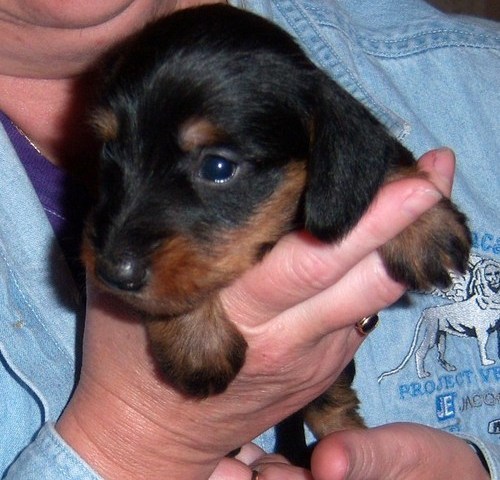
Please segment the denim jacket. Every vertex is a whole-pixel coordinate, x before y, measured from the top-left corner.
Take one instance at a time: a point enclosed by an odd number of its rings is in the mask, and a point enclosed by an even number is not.
[[[380,325],[366,340],[357,355],[355,384],[361,400],[361,412],[369,426],[401,421],[419,422],[463,436],[478,446],[485,455],[493,479],[500,479],[500,363],[498,343],[500,324],[500,181],[498,176],[500,89],[500,25],[477,19],[445,15],[417,0],[314,0],[239,0],[232,3],[260,14],[281,25],[297,38],[311,58],[365,105],[417,156],[443,144],[454,149],[457,156],[457,172],[452,196],[469,218],[474,244],[467,274],[455,278],[451,289],[412,294],[405,300],[382,312]],[[99,478],[60,438],[52,427],[72,393],[78,370],[78,343],[82,314],[74,285],[36,196],[6,136],[0,130],[0,392],[0,473],[11,479],[86,479]],[[257,440],[268,449],[273,448],[274,434],[272,429]]]

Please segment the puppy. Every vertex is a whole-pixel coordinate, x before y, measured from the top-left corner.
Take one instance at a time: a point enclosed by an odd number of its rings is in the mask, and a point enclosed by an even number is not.
[[[236,327],[227,319],[218,292],[257,262],[283,235],[295,229],[305,229],[319,239],[332,243],[344,237],[362,216],[382,184],[403,177],[419,176],[413,156],[361,105],[312,63],[287,33],[262,18],[228,6],[214,5],[179,11],[146,27],[112,54],[105,64],[106,78],[93,120],[102,142],[99,197],[86,229],[82,256],[89,276],[143,315],[153,354],[165,378],[186,395],[200,398],[223,392],[243,365],[247,343]],[[463,270],[469,253],[470,237],[463,215],[445,198],[414,225],[380,249],[386,266],[393,278],[419,290],[449,283],[448,269]],[[352,372],[345,372],[331,390],[312,405],[310,419],[316,433],[363,424],[356,412],[357,400],[350,388]]]

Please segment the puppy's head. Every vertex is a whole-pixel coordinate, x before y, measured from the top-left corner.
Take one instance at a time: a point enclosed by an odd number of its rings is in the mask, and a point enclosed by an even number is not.
[[[397,151],[397,145],[371,115],[314,66],[287,34],[262,18],[227,6],[215,5],[180,11],[147,27],[123,46],[110,64],[104,90],[94,121],[102,140],[100,196],[87,230],[83,255],[88,271],[141,310],[154,315],[182,314],[256,262],[265,250],[291,229],[303,226],[321,239],[334,240],[342,236],[356,223],[372,199]]]

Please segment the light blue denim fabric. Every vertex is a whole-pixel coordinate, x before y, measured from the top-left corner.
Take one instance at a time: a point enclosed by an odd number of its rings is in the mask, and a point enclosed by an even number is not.
[[[77,322],[77,312],[83,310],[79,307],[73,282],[63,255],[57,246],[52,229],[33,189],[4,131],[0,129],[0,343],[0,469],[2,473],[15,457],[30,441],[43,424],[57,419],[68,400],[74,385],[76,367],[75,362]]]
[[[292,33],[314,60],[366,106],[416,155],[443,145],[452,147],[457,155],[457,171],[453,197],[469,218],[475,244],[469,272],[463,279],[457,277],[452,290],[410,295],[408,304],[401,303],[382,313],[380,325],[366,340],[357,356],[357,374],[355,384],[362,402],[362,414],[371,426],[397,421],[409,421],[427,424],[468,438],[482,448],[490,467],[493,479],[500,479],[500,361],[493,330],[489,334],[485,358],[480,358],[479,341],[472,335],[481,322],[500,318],[500,298],[493,288],[496,275],[500,275],[500,181],[498,165],[500,129],[499,123],[500,99],[500,32],[498,24],[441,14],[423,2],[412,0],[328,0],[303,1],[239,0],[231,3],[266,16]],[[45,422],[38,436],[14,464],[7,479],[41,479],[96,478],[56,434],[50,423],[56,420],[74,387],[77,305],[69,276],[42,210],[7,139],[0,132],[0,362],[0,439],[0,472],[4,471],[24,445],[28,444]],[[449,320],[471,326],[460,338],[452,328],[448,333],[444,358],[456,368],[447,371],[436,361],[436,346],[428,352],[420,347],[433,313],[442,319],[445,305],[453,305]],[[272,429],[257,440],[269,450],[275,443]],[[417,369],[417,352],[425,360],[426,378]]]

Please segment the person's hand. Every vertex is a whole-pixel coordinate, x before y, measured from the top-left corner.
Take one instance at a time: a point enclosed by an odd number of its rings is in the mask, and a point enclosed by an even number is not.
[[[399,423],[363,430],[337,432],[323,439],[314,450],[312,460],[312,471],[315,480],[401,480],[447,480],[456,478],[462,480],[486,480],[490,478],[476,454],[465,441],[449,433],[421,425],[406,423]]]
[[[113,298],[89,286],[81,375],[74,395],[56,426],[63,438],[96,470],[106,478],[180,478],[184,480],[208,478],[225,454],[244,444],[315,398],[330,385],[353,356],[362,339],[353,327],[357,320],[378,311],[397,300],[405,289],[388,277],[376,249],[400,232],[439,199],[438,191],[449,192],[453,170],[453,155],[448,151],[434,151],[424,156],[420,163],[421,168],[429,172],[431,181],[420,179],[406,179],[386,185],[359,224],[339,245],[323,244],[300,232],[291,234],[282,239],[263,261],[222,293],[222,300],[229,316],[237,325],[249,344],[246,364],[225,393],[201,401],[183,398],[160,378],[151,357],[142,323]],[[360,290],[364,292],[362,303],[359,297]]]
[[[255,478],[255,472],[258,472],[258,480],[313,480],[311,473],[302,468],[292,466],[283,456],[272,454],[267,454],[254,444],[246,444],[241,450],[235,458],[223,458],[211,476],[209,480],[249,480]]]

